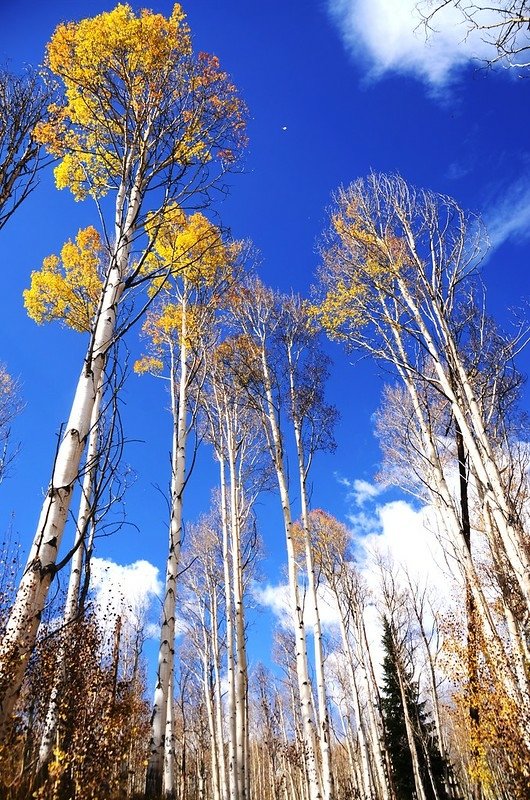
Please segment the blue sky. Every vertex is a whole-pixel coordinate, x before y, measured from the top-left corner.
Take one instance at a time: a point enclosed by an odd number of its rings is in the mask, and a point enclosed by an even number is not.
[[[281,290],[307,293],[318,265],[316,243],[326,225],[326,211],[333,189],[373,170],[400,172],[409,182],[454,196],[466,208],[483,213],[491,232],[492,250],[483,270],[491,313],[508,323],[508,310],[529,295],[528,264],[530,220],[530,78],[524,79],[507,70],[486,70],[469,56],[487,54],[480,40],[463,40],[463,31],[441,20],[439,37],[426,44],[409,0],[271,0],[267,2],[192,0],[184,4],[197,50],[213,51],[231,74],[249,108],[249,145],[240,174],[232,176],[230,194],[218,209],[235,237],[252,239],[262,255],[262,280]],[[11,515],[24,549],[31,539],[50,472],[58,429],[67,416],[84,349],[83,337],[54,324],[39,329],[25,314],[21,298],[32,270],[84,225],[98,223],[91,203],[76,204],[69,193],[55,191],[51,173],[43,174],[41,184],[0,234],[4,276],[0,322],[0,358],[21,382],[26,408],[12,428],[21,449],[9,479],[0,488],[2,530]],[[157,380],[130,376],[124,393],[126,434],[131,441],[124,457],[138,476],[127,501],[129,527],[98,545],[99,555],[126,564],[143,558],[163,569],[166,539],[165,505],[153,484],[168,485],[169,415],[163,410],[168,403]],[[344,481],[373,481],[379,457],[372,421],[385,377],[377,365],[344,354],[336,345],[327,346],[335,363],[328,394],[341,410],[337,453],[318,459],[313,475],[312,503],[344,519],[357,509]],[[2,1],[1,10],[0,58],[15,68],[43,60],[44,47],[57,23],[112,9],[114,3],[95,0],[56,0],[52,3]],[[262,570],[266,581],[278,582],[285,553],[280,516],[275,496],[262,499],[258,511],[267,554]],[[204,451],[189,487],[186,516],[190,522],[205,510],[216,473],[210,452]],[[138,351],[138,329],[127,340],[132,354]],[[155,2],[151,8],[168,15],[172,3]],[[376,496],[363,505],[366,514],[376,515]],[[519,361],[524,372],[530,367],[528,352]]]

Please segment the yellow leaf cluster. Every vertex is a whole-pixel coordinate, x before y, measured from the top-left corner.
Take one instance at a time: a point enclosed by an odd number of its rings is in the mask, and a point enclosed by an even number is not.
[[[343,280],[339,280],[334,286],[327,291],[320,303],[307,305],[307,312],[310,319],[322,327],[331,338],[339,340],[344,340],[348,338],[352,330],[362,328],[368,321],[366,310],[367,289],[355,281],[347,285]]]
[[[162,360],[152,356],[145,356],[135,362],[133,366],[134,372],[140,375],[148,373],[157,375],[162,372],[164,366]]]
[[[99,301],[102,287],[101,268],[105,255],[99,234],[92,226],[79,230],[75,243],[71,241],[66,242],[61,250],[60,257],[53,255],[46,257],[40,270],[32,272],[30,287],[23,292],[24,302],[28,315],[39,324],[53,320],[60,320],[73,329],[81,332],[90,330],[91,322]]]
[[[137,17],[129,5],[119,4],[115,9],[81,21],[61,24],[57,27],[47,47],[47,63],[51,70],[62,79],[66,90],[64,106],[51,106],[50,120],[36,127],[36,137],[49,151],[64,159],[55,171],[58,188],[70,187],[76,199],[83,199],[88,193],[102,195],[121,170],[120,145],[131,133],[131,118],[138,130],[152,112],[165,102],[164,90],[168,76],[179,61],[191,55],[191,40],[183,11],[177,3],[169,18],[144,10]]]
[[[83,199],[88,195],[101,196],[120,181],[124,169],[130,170],[132,159],[144,164],[149,160],[154,174],[175,164],[186,166],[198,160],[206,163],[216,151],[224,162],[234,157],[230,144],[243,144],[244,107],[215,57],[201,56],[193,62],[190,32],[180,5],[176,4],[169,18],[148,10],[135,14],[128,4],[119,4],[114,9],[80,21],[59,24],[47,47],[47,65],[62,80],[65,89],[64,104],[50,106],[49,120],[37,126],[35,136],[49,151],[62,159],[55,172],[57,187],[70,188],[76,199]],[[159,140],[164,142],[158,164],[155,154]]]
[[[159,272],[169,271],[172,275],[181,278],[194,287],[211,286],[221,277],[228,277],[232,258],[231,250],[224,244],[220,230],[201,213],[197,213],[187,216],[177,204],[171,204],[162,215],[152,215],[148,220],[146,228],[149,236],[153,242],[154,251],[160,262]],[[158,289],[156,279],[152,291]]]
[[[149,310],[141,331],[148,340],[149,354],[136,361],[134,365],[134,371],[138,374],[149,374],[159,375],[163,370],[168,352],[173,352],[175,348],[184,346],[188,349],[195,347],[200,339],[207,316],[202,306],[184,303],[163,302],[157,309]]]
[[[233,376],[240,387],[247,388],[252,384],[260,383],[262,379],[262,373],[259,349],[251,337],[246,334],[242,334],[227,339],[218,345],[214,353],[214,363],[221,374]]]

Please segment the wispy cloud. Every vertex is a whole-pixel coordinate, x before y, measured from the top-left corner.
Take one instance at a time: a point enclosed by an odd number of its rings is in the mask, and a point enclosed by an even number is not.
[[[461,15],[449,3],[436,17],[436,30],[427,38],[421,15],[417,8],[418,0],[328,0],[328,9],[339,30],[345,46],[354,59],[362,60],[368,65],[368,77],[376,78],[390,72],[412,75],[435,89],[441,89],[456,78],[459,71],[474,59],[484,59],[492,55],[491,45],[486,44],[476,32],[469,33],[463,24]]]
[[[523,242],[530,237],[530,173],[527,172],[512,184],[499,190],[489,202],[483,212],[484,219],[490,240],[491,250],[494,250],[507,241]]]
[[[384,487],[374,483],[371,483],[363,479],[350,479],[336,473],[335,477],[338,483],[347,489],[347,499],[361,508],[366,502],[374,499],[384,491]]]

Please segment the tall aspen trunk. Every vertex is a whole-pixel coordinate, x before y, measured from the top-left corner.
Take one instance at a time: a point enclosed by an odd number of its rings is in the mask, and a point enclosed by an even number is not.
[[[506,654],[504,643],[494,623],[489,606],[478,577],[462,529],[462,521],[455,508],[454,501],[446,480],[443,468],[433,442],[433,434],[424,416],[416,388],[408,372],[402,367],[397,368],[410,395],[418,425],[420,429],[427,459],[432,471],[431,478],[434,484],[431,494],[432,503],[438,514],[441,522],[448,533],[458,561],[464,572],[465,579],[468,583],[477,614],[477,620],[481,624],[485,637],[493,643],[499,662],[498,674],[508,693],[516,702],[524,704],[528,701],[521,695],[518,683],[514,675],[513,668]],[[393,333],[399,353],[398,365],[406,362],[406,357],[399,331],[394,328]],[[460,421],[455,415],[456,422],[460,425]]]
[[[280,495],[286,539],[290,599],[295,627],[295,652],[304,748],[304,760],[307,772],[308,788],[310,800],[322,800],[322,789],[315,749],[315,730],[314,705],[309,674],[303,609],[298,582],[298,571],[292,534],[292,517],[283,457],[283,447],[271,390],[271,382],[268,365],[264,353],[261,354],[266,396],[266,411],[271,437],[271,449]]]
[[[180,346],[180,369],[178,393],[176,383],[176,367],[174,349],[171,350],[171,375],[170,384],[173,427],[171,499],[169,535],[169,550],[166,569],[165,592],[158,660],[158,665],[151,724],[151,735],[146,782],[146,795],[155,799],[166,793],[166,782],[171,785],[172,779],[167,770],[164,775],[164,764],[169,770],[169,762],[164,758],[165,737],[173,738],[172,724],[168,730],[166,725],[168,704],[171,693],[171,678],[174,666],[175,621],[177,580],[182,540],[183,495],[185,486],[186,448],[188,430],[187,409],[187,387],[188,383],[185,304],[183,300]]]
[[[202,628],[203,630],[203,690],[207,715],[208,727],[210,738],[210,761],[211,779],[213,800],[220,800],[219,769],[219,745],[217,739],[217,731],[216,726],[213,693],[210,678],[210,650],[203,610]]]
[[[171,670],[167,698],[166,722],[164,744],[164,776],[163,780],[164,794],[169,800],[174,800],[176,789],[176,762],[174,724],[174,663]]]
[[[388,751],[386,747],[384,722],[381,707],[381,701],[379,689],[377,683],[362,610],[359,604],[355,604],[356,626],[359,639],[359,666],[364,677],[368,700],[367,705],[368,719],[371,732],[371,739],[374,755],[375,767],[380,793],[382,800],[391,800],[394,796],[391,779],[391,766]]]
[[[333,777],[331,763],[330,733],[322,638],[322,634],[316,584],[314,563],[309,528],[306,479],[306,468],[299,417],[296,411],[297,406],[295,394],[294,371],[290,352],[289,354],[289,368],[291,409],[297,454],[298,471],[300,492],[301,517],[304,539],[306,566],[308,585],[308,592],[313,614],[313,630],[314,658],[317,687],[318,731],[322,768],[322,784],[324,800],[333,800]]]
[[[93,409],[109,349],[114,340],[117,310],[123,292],[132,241],[141,201],[139,174],[127,197],[124,182],[120,186],[116,199],[115,218],[115,241],[98,309],[92,327],[92,336],[78,381],[65,433],[57,451],[50,484],[42,507],[33,542],[0,647],[0,732],[10,718],[20,690],[27,664],[34,646],[41,617],[50,585],[55,573],[55,566],[75,485],[79,475],[79,466],[89,432]]]
[[[215,718],[217,737],[219,778],[220,800],[227,800],[228,797],[226,775],[226,764],[224,748],[224,739],[221,690],[220,670],[219,665],[220,651],[218,639],[218,621],[217,594],[215,593],[212,605],[212,641],[213,657],[214,679],[214,698]]]
[[[69,631],[79,615],[79,592],[85,552],[85,542],[88,528],[93,510],[93,492],[96,462],[98,455],[98,441],[100,425],[100,410],[103,391],[103,374],[102,372],[92,412],[83,483],[77,521],[76,533],[68,586],[63,616],[62,626],[63,630],[57,655],[54,682],[48,705],[44,729],[41,740],[38,758],[38,770],[43,769],[50,759],[55,742],[58,722],[59,700],[62,684],[67,678],[64,668],[64,659]]]
[[[433,362],[441,389],[451,404],[452,410],[459,427],[476,475],[484,488],[485,503],[490,510],[502,541],[506,556],[518,583],[530,614],[530,563],[524,534],[513,521],[513,509],[503,487],[499,468],[492,451],[481,414],[468,377],[443,314],[436,306],[432,307],[444,338],[444,343],[452,368],[452,378],[457,381],[460,397],[454,391],[452,383],[443,366],[443,360],[417,306],[403,282],[399,280],[400,290],[417,324]],[[465,402],[465,410],[460,406]]]
[[[238,510],[238,483],[235,465],[235,446],[230,421],[226,412],[226,437],[230,482],[230,520],[232,563],[232,588],[234,605],[235,631],[235,650],[236,654],[235,675],[236,747],[236,762],[238,793],[239,800],[249,800],[249,777],[245,771],[248,764],[247,694],[247,683],[248,685],[242,574],[240,521]]]
[[[79,475],[79,465],[90,429],[90,421],[108,351],[114,335],[117,303],[123,291],[122,271],[116,263],[109,270],[109,279],[103,293],[101,306],[96,319],[94,333],[77,386],[65,433],[58,449],[51,481],[41,512],[35,536],[0,647],[0,726],[8,720],[12,712],[35,641],[48,590],[55,573],[55,565],[75,485]]]
[[[344,653],[346,657],[348,668],[348,674],[350,689],[350,694],[355,712],[357,725],[357,738],[359,749],[359,775],[362,788],[363,800],[375,800],[375,796],[370,766],[369,743],[366,735],[364,718],[362,713],[357,680],[355,674],[353,655],[344,617],[339,604],[339,623]]]
[[[236,715],[234,641],[234,630],[232,600],[232,581],[230,569],[230,549],[229,524],[227,510],[227,491],[224,456],[220,453],[219,457],[221,492],[221,515],[223,538],[223,565],[225,589],[226,619],[227,678],[228,738],[228,784],[230,800],[239,800],[238,793],[239,784],[237,778],[237,732]]]

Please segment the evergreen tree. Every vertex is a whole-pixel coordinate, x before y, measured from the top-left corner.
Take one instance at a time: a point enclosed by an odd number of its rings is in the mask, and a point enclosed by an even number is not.
[[[434,731],[434,727],[425,708],[425,702],[420,701],[417,682],[413,680],[412,672],[405,666],[402,653],[394,635],[390,621],[384,617],[383,624],[383,644],[385,655],[383,662],[383,679],[381,703],[385,725],[386,739],[392,770],[392,776],[398,800],[416,800],[417,795],[414,776],[413,759],[406,724],[403,694],[406,704],[413,731],[413,737],[418,759],[420,776],[426,797],[430,800],[445,800],[450,797],[445,780],[449,768],[440,754]]]

